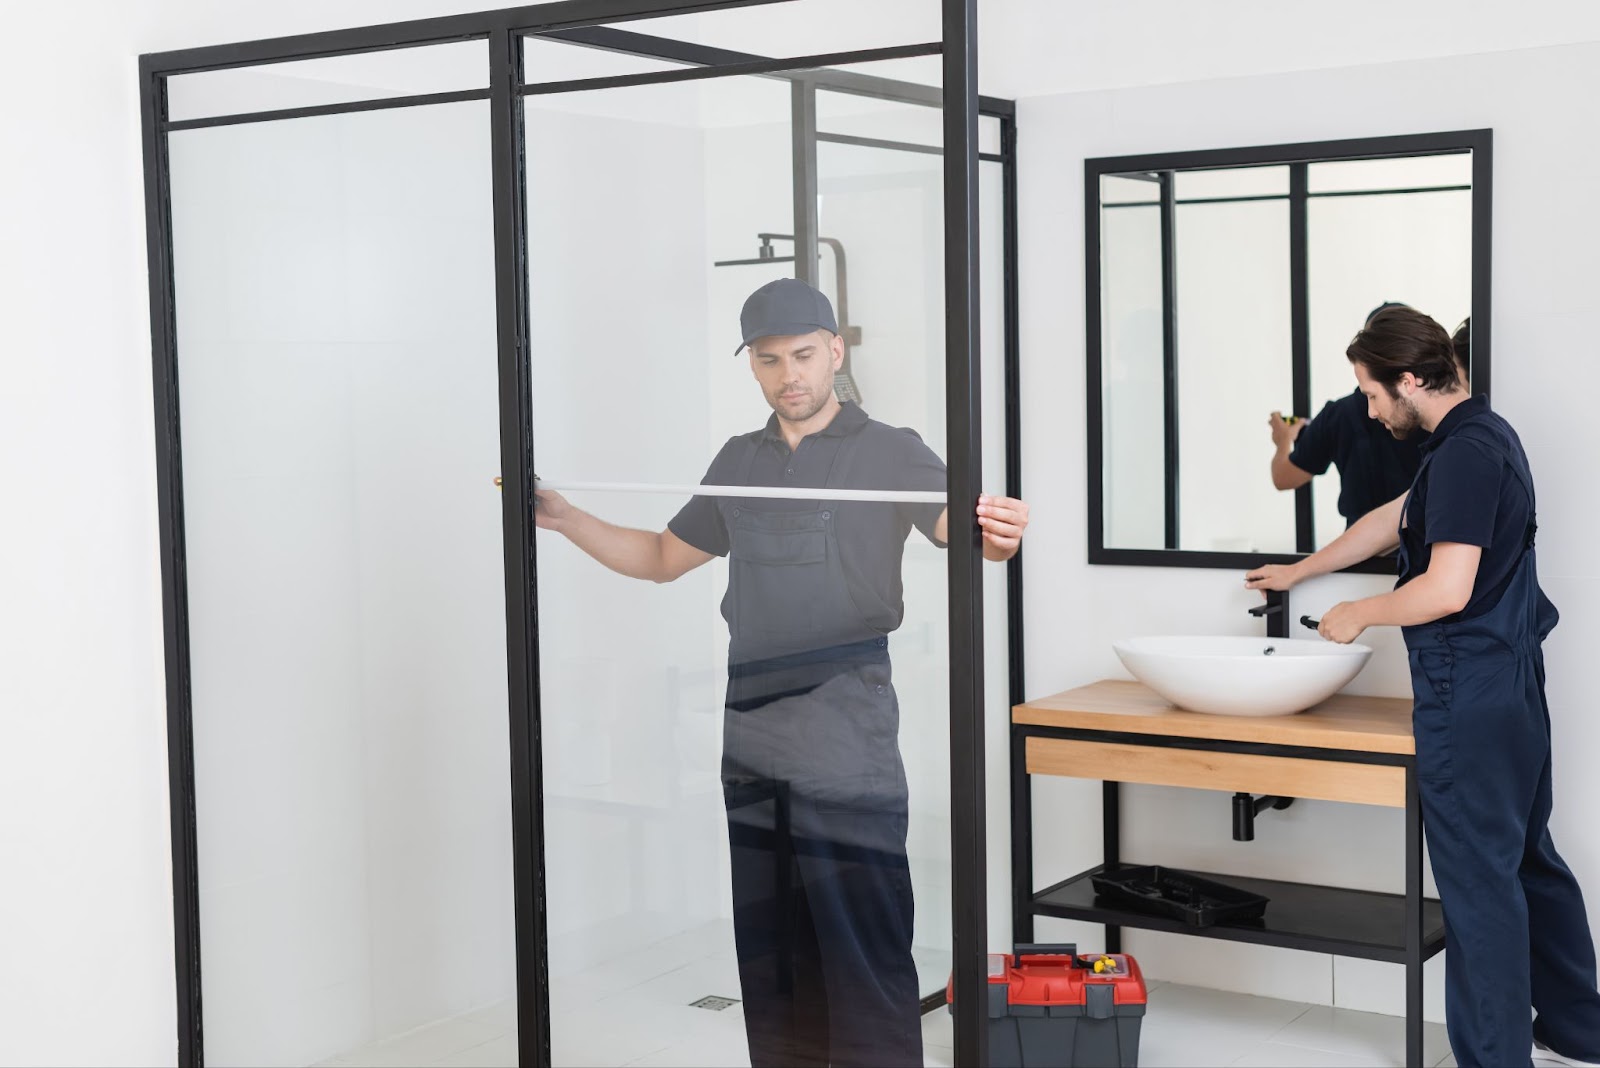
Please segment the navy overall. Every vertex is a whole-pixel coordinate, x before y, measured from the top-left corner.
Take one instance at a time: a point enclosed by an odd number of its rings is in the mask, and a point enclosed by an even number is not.
[[[1529,499],[1529,518],[1522,553],[1498,601],[1472,618],[1404,628],[1414,690],[1414,731],[1426,840],[1448,930],[1446,993],[1447,1024],[1452,1050],[1461,1067],[1529,1065],[1533,1037],[1569,1057],[1600,1061],[1600,994],[1596,994],[1596,961],[1580,887],[1554,847],[1548,827],[1552,801],[1550,728],[1541,644],[1559,617],[1537,582],[1533,486],[1524,451],[1504,422],[1486,411],[1459,424],[1452,433],[1498,455]],[[1399,561],[1401,582],[1412,577],[1412,563],[1403,543]],[[1435,453],[1425,453],[1413,487],[1423,485]]]
[[[898,710],[884,633],[870,625],[841,564],[836,501],[821,501],[810,512],[764,508],[759,499],[739,498],[723,504],[730,540],[727,613],[731,637],[722,776],[730,837],[735,936],[752,1066],[922,1065],[920,995],[912,954],[913,900],[906,846],[908,814],[906,781],[898,748]],[[830,470],[825,485],[838,485],[845,472]],[[748,485],[748,461],[740,481]]]

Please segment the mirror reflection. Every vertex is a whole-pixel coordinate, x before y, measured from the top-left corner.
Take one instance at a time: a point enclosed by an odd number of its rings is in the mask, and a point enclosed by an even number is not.
[[[1325,498],[1332,503],[1344,529],[1368,513],[1408,491],[1420,464],[1420,444],[1428,435],[1420,429],[1405,436],[1397,435],[1372,416],[1368,399],[1357,387],[1351,392],[1325,403],[1313,418],[1273,411],[1266,420],[1274,449],[1270,467],[1271,484],[1281,492],[1308,486],[1319,476],[1333,475],[1324,485],[1329,491],[1336,484],[1338,495],[1326,491]],[[1462,322],[1451,339],[1458,377],[1470,393],[1470,318]],[[1409,307],[1399,302],[1388,302],[1373,310],[1362,325],[1369,325],[1388,310]],[[1338,535],[1325,526],[1319,529],[1319,545]]]
[[[1423,155],[1188,168],[1102,170],[1097,176],[1099,217],[1098,356],[1100,365],[1101,533],[1105,549],[1284,554],[1315,551],[1368,511],[1404,493],[1419,466],[1418,436],[1398,439],[1372,418],[1345,351],[1372,315],[1397,304],[1421,310],[1453,333],[1461,376],[1470,383],[1473,234],[1472,152],[1454,150]]]

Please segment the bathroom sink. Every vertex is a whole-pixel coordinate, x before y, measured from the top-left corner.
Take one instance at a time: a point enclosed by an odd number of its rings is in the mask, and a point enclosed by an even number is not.
[[[1316,639],[1225,637],[1142,637],[1114,643],[1115,652],[1134,677],[1178,707],[1192,712],[1245,716],[1285,715],[1308,710],[1339,691],[1362,671],[1372,651],[1364,645],[1341,645]]]

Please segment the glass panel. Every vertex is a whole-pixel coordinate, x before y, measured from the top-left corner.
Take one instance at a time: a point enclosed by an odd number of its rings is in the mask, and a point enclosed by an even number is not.
[[[1176,217],[1179,445],[1179,547],[1188,550],[1242,552],[1291,552],[1296,542],[1293,495],[1274,492],[1264,474],[1261,421],[1269,412],[1292,407],[1291,325],[1288,270],[1289,211],[1287,201],[1251,201],[1230,203],[1178,205]]]
[[[943,113],[940,107],[906,103],[857,94],[820,90],[817,94],[817,127],[820,134],[888,140],[939,150],[943,143]],[[859,68],[844,68],[852,74]]]
[[[487,42],[479,40],[171,76],[167,81],[169,116],[174,121],[383,98],[487,88],[489,72]]]
[[[816,301],[758,315],[776,340],[740,328],[745,301],[764,284],[796,275],[792,88],[782,78],[739,78],[528,98],[529,250],[535,459],[542,479],[539,606],[554,1062],[616,1065],[647,1058],[703,1065],[759,1062],[916,1063],[920,1050],[919,997],[943,989],[949,970],[946,558],[927,538],[944,506],[942,211],[938,156],[830,143],[817,144],[820,289],[844,315],[837,337],[798,329],[815,323]],[[850,491],[925,494],[920,500],[843,499]],[[734,1002],[719,1012],[693,1006],[709,996]],[[807,1016],[819,998],[828,1002],[827,1023]],[[695,482],[751,491],[693,493]]]
[[[648,55],[642,55],[573,43],[568,41],[537,36],[523,37],[525,83],[539,83],[578,79],[610,77],[686,69],[692,65]]]
[[[983,483],[985,493],[1005,493],[1007,469],[1005,448],[1007,393],[1004,370],[1006,318],[1004,296],[1006,274],[1004,251],[1004,167],[997,162],[982,162],[979,166],[979,234],[982,367]],[[993,725],[1011,721],[1008,591],[1003,568],[991,566],[984,573],[985,717],[991,726],[988,738],[987,812],[1008,811],[1010,772],[1008,747],[999,740],[1010,736],[1004,727],[997,738]],[[1006,901],[1011,890],[1009,841],[990,834],[987,889],[990,902]],[[942,1006],[924,1020],[927,1042],[954,1046],[951,1015]],[[949,1054],[942,1063],[955,1063]]]
[[[514,943],[501,502],[491,483],[500,466],[488,102],[473,102],[185,131],[171,135],[172,217],[182,421],[206,1057],[215,1064],[422,1063],[474,1048],[498,1064],[515,1063]]]
[[[1145,204],[1158,205],[1160,201],[1160,187],[1155,174],[1143,175],[1102,175],[1100,195],[1102,205],[1121,204]]]
[[[1104,528],[1105,543],[1108,547],[1157,549],[1165,547],[1165,503],[1163,299],[1160,212],[1158,206],[1129,203],[1159,188],[1154,183],[1106,175],[1101,179],[1101,278]]]
[[[834,66],[829,69],[869,76],[898,83],[902,86],[920,87],[925,90],[930,90],[935,97],[939,94],[943,75],[943,63],[942,56],[931,55]]]
[[[825,143],[818,146],[819,227],[827,249],[847,249],[850,324],[861,329],[860,343],[849,346],[849,377],[867,412],[892,427],[914,427],[934,454],[946,456],[945,438],[943,205],[942,156]],[[914,946],[922,992],[941,989],[951,971],[950,828],[948,737],[932,729],[902,730],[901,745],[911,797],[910,863],[917,901]],[[901,703],[927,729],[949,705],[947,660],[948,630],[944,551],[914,532],[904,552],[905,613],[894,648],[895,683]],[[846,298],[837,260],[824,254],[821,286],[838,306]]]
[[[1470,186],[1472,181],[1472,159],[1470,151],[1453,154],[1384,159],[1344,161],[1311,164],[1308,168],[1308,189],[1312,194],[1337,191],[1365,191],[1447,186]]]
[[[1176,171],[1174,177],[1174,189],[1177,200],[1230,197],[1265,196],[1287,196],[1289,191],[1288,166],[1262,166],[1208,170]]]
[[[1313,402],[1313,416],[1327,402],[1352,393],[1356,383],[1344,351],[1371,311],[1384,302],[1407,303],[1431,316],[1447,330],[1454,333],[1471,312],[1472,198],[1471,191],[1437,191],[1422,193],[1311,198],[1308,207],[1309,303]],[[1357,518],[1366,510],[1355,502],[1396,497],[1410,481],[1410,468],[1384,466],[1378,487],[1353,486],[1341,512],[1339,473],[1334,467],[1314,482],[1317,545],[1325,545],[1345,529],[1347,519]],[[1401,456],[1395,463],[1410,465],[1415,459]],[[1398,161],[1366,161],[1372,165]]]

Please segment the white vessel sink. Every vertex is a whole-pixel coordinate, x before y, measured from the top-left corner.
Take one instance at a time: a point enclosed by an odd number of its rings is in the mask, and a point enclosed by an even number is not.
[[[1366,665],[1372,649],[1362,645],[1341,645],[1317,639],[1226,637],[1145,637],[1114,643],[1115,652],[1133,676],[1178,707],[1192,712],[1245,716],[1285,715],[1305,711],[1330,697],[1353,680]]]

